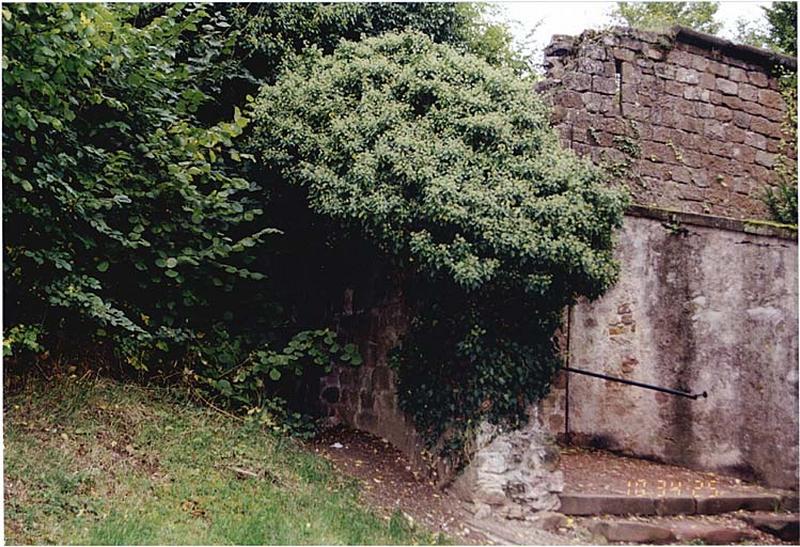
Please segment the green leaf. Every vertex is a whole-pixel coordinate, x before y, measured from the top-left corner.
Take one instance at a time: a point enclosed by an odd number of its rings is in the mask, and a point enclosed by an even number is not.
[[[233,391],[231,383],[228,380],[222,379],[217,381],[216,385],[218,390],[224,395],[230,395]]]
[[[270,370],[269,375],[270,379],[274,381],[278,381],[281,377],[281,372],[277,369],[274,368]]]
[[[108,270],[109,266],[110,265],[108,261],[103,261],[97,264],[97,270],[101,272],[105,272]]]

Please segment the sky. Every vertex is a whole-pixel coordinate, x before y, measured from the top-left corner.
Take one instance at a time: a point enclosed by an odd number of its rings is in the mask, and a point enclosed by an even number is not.
[[[545,1],[541,2],[519,1],[494,2],[498,9],[497,17],[509,21],[517,44],[524,44],[528,33],[536,26],[537,21],[543,20],[526,50],[540,53],[549,42],[552,35],[557,34],[579,35],[585,29],[604,27],[612,22],[610,15],[616,3],[601,1],[592,2],[582,1]],[[736,21],[739,17],[751,20],[763,19],[763,11],[760,6],[768,6],[772,2],[742,1],[721,1],[715,18],[724,24],[720,36],[732,39]]]

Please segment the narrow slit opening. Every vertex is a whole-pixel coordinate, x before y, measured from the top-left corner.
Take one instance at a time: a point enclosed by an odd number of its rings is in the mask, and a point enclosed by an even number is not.
[[[622,81],[622,61],[616,58],[615,63],[615,96],[617,100],[618,110],[621,115],[623,112]]]

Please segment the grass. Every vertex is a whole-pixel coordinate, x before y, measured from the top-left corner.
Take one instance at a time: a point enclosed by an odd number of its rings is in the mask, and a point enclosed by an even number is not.
[[[253,426],[182,401],[165,391],[104,380],[67,379],[54,383],[35,382],[5,400],[5,541],[10,544],[390,544],[430,543],[440,538],[409,527],[399,513],[387,519],[364,507],[359,498],[358,484],[336,473],[329,464],[289,439],[272,436]]]

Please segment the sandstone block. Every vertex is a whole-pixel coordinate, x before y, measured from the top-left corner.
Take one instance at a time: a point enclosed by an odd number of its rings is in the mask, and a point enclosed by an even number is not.
[[[642,51],[643,45],[639,40],[626,36],[620,36],[620,45],[624,48],[629,49],[635,51]]]
[[[717,76],[725,78],[729,76],[729,66],[726,64],[714,61],[709,61],[707,69],[708,71]]]
[[[685,87],[683,91],[683,97],[688,100],[710,102],[710,92],[708,89],[704,89],[696,87]]]
[[[591,43],[586,45],[581,49],[580,54],[591,59],[600,60],[606,60],[607,56],[606,49],[598,44]]]
[[[773,168],[775,160],[775,155],[762,151],[758,151],[755,155],[755,162],[768,168]]]
[[[700,78],[700,74],[695,70],[681,67],[677,69],[676,74],[676,80],[680,82],[692,85],[696,85],[699,84]]]
[[[738,543],[748,538],[750,534],[745,530],[719,525],[686,521],[669,522],[669,528],[672,532],[677,540],[683,542],[700,541],[706,544],[718,545],[721,544]]]
[[[721,122],[730,122],[733,118],[734,112],[728,108],[720,106],[716,106],[714,109],[714,115],[715,119]]]
[[[744,143],[745,144],[760,150],[766,150],[767,143],[767,139],[762,135],[757,133],[751,132],[747,132],[745,136]]]
[[[700,75],[700,79],[699,83],[700,87],[710,90],[716,90],[716,77],[712,74],[705,72]]]
[[[766,118],[771,121],[780,123],[784,120],[785,116],[784,112],[781,110],[769,108],[764,108],[763,113]]]
[[[758,90],[755,86],[744,83],[739,83],[739,95],[743,100],[752,101],[758,101]]]
[[[712,118],[716,117],[715,112],[715,108],[713,105],[706,103],[697,103],[695,106],[695,111],[698,116],[702,118]]]
[[[679,82],[675,81],[665,81],[665,92],[670,95],[682,97],[684,93],[685,86]]]
[[[724,125],[720,122],[715,120],[707,119],[704,123],[703,130],[703,134],[707,137],[721,140],[725,140],[725,129]]]
[[[683,67],[690,67],[692,62],[691,55],[687,52],[681,49],[676,48],[668,52],[667,57],[667,61]]]
[[[663,51],[657,48],[649,46],[645,46],[643,51],[646,57],[650,59],[657,60],[662,60],[666,57]]]
[[[615,48],[611,50],[611,54],[615,59],[620,60],[631,62],[635,60],[635,54],[632,50],[624,48]]]
[[[717,90],[726,95],[737,95],[739,87],[737,83],[723,78],[718,78],[716,81],[716,86]]]
[[[776,138],[780,138],[782,135],[782,131],[780,125],[760,117],[753,117],[751,120],[751,130],[766,136]]]
[[[656,514],[655,499],[647,497],[632,497],[620,495],[565,494],[560,496],[562,513],[574,516],[603,514],[614,515],[652,515]]]
[[[750,515],[742,517],[743,520],[757,529],[770,534],[784,541],[788,541],[796,543],[800,541],[800,519],[797,514],[768,514],[764,515]]]
[[[615,94],[617,91],[617,84],[614,78],[608,78],[600,76],[592,76],[592,90],[599,93],[611,95]]]
[[[620,521],[602,522],[603,521],[590,524],[590,531],[603,537],[610,541],[621,542],[655,544],[672,543],[676,539],[673,533],[667,528],[660,526],[640,522],[628,521]]]
[[[685,514],[687,515],[694,514],[696,510],[696,506],[694,498],[690,497],[666,497],[664,498],[656,499],[656,514],[661,515],[672,515]]]
[[[733,116],[733,123],[737,126],[741,128],[745,129],[749,128],[751,116],[747,113],[738,111],[734,111]]]
[[[734,160],[742,164],[747,163],[751,163],[755,161],[756,150],[749,146],[743,144],[739,145],[735,145],[731,147],[731,152],[730,157]]]
[[[572,72],[564,75],[563,82],[565,87],[572,90],[581,92],[590,90],[592,83],[592,77],[591,75],[578,72]]]
[[[748,75],[748,79],[751,84],[760,87],[767,87],[769,81],[768,77],[765,73],[758,71],[751,71]]]
[[[785,103],[783,98],[780,93],[769,89],[760,89],[758,92],[758,102],[765,106],[770,108],[781,109],[785,107]]]
[[[728,78],[733,81],[738,82],[747,82],[748,80],[747,72],[746,71],[736,67],[730,67],[729,74]]]
[[[732,105],[732,108],[740,109],[752,115],[757,116],[763,116],[764,112],[764,107],[758,103],[749,101],[745,101],[734,108]]]
[[[703,121],[698,119],[682,116],[678,121],[677,128],[681,130],[693,133],[698,133],[702,132],[703,128]]]
[[[771,495],[753,495],[749,496],[733,496],[702,498],[697,498],[697,514],[715,514],[731,512],[742,509],[752,511],[770,511],[779,505],[781,499],[777,496]]]
[[[691,56],[691,67],[699,72],[703,72],[707,71],[710,61],[703,55],[697,55],[695,54]]]

